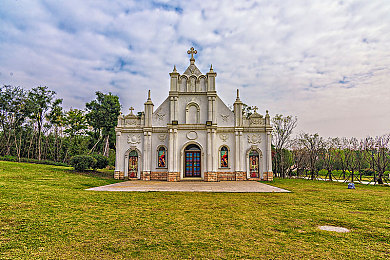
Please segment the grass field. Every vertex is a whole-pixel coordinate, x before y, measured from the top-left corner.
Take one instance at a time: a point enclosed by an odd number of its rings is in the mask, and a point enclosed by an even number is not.
[[[303,180],[276,180],[271,184],[292,191],[292,193],[263,193],[255,194],[148,192],[103,192],[85,191],[86,188],[114,183],[114,180],[97,175],[91,176],[74,173],[67,167],[27,164],[0,161],[0,259],[73,259],[106,259],[139,258],[158,259],[219,258],[308,259],[347,259],[390,258],[390,187],[356,185],[357,190],[348,190],[345,184]],[[319,230],[317,225],[335,225],[351,229],[351,233],[338,233]]]

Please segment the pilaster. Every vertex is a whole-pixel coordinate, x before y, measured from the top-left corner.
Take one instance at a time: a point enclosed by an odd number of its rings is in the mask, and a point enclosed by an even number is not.
[[[207,74],[206,73],[208,82],[207,87],[207,92],[215,92],[215,79],[217,75],[218,74],[213,71],[212,65],[211,65],[210,70]]]
[[[206,171],[204,172],[211,172],[212,170],[212,132],[210,128],[208,128],[207,131],[207,150],[206,154],[207,156],[207,160]]]
[[[173,153],[174,157],[173,166],[174,172],[179,172],[178,167],[179,169],[178,164],[180,153],[178,150],[178,143],[177,145],[178,139],[178,133],[177,128],[174,128],[173,131]]]
[[[145,129],[144,133],[143,152],[143,171],[141,174],[140,179],[145,180],[150,180],[151,164],[152,163],[151,160],[151,131],[147,131],[152,129]]]
[[[120,164],[119,166],[121,159],[120,159],[121,157],[121,144],[120,140],[121,132],[116,132],[116,155],[115,168],[115,172],[118,171],[120,171]]]
[[[219,157],[216,145],[216,129],[211,129],[211,135],[212,155],[212,172],[216,173],[217,172],[217,168],[218,162]]]

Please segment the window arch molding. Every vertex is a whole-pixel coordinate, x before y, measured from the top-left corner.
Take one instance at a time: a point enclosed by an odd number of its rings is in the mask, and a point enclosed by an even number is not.
[[[190,124],[188,123],[191,121],[190,108],[195,106],[196,110],[195,118],[192,118],[195,120],[195,124],[199,124],[200,120],[200,107],[196,102],[190,101],[186,106],[186,124]]]
[[[138,180],[140,178],[140,174],[142,171],[143,164],[139,162],[142,162],[142,158],[143,158],[141,151],[136,147],[132,146],[125,152],[124,161],[125,168],[124,169],[124,174],[125,178],[128,178],[128,174],[129,174],[128,170],[129,164],[129,154],[133,151],[135,151],[138,155],[138,171],[137,176]]]
[[[168,150],[166,146],[164,145],[159,145],[156,150],[156,168],[163,169],[167,169],[168,167]],[[161,155],[160,151],[163,152],[164,150],[164,157],[165,158],[160,158],[162,154]],[[165,164],[166,165],[161,165],[162,161],[159,160],[162,159],[163,159]]]
[[[261,150],[261,149],[256,146],[253,146],[247,150],[246,155],[246,163],[247,175],[247,179],[250,179],[250,163],[249,156],[251,152],[252,151],[256,151],[258,154],[258,160],[259,158],[258,165],[258,178],[262,179],[263,177],[263,154]]]
[[[230,157],[230,150],[229,146],[228,146],[224,144],[225,145],[221,145],[218,150],[218,155],[219,161],[218,168],[221,169],[229,169],[231,168]],[[228,152],[227,153],[227,167],[222,167],[222,153],[220,153],[224,151]],[[223,149],[224,148],[226,149]]]

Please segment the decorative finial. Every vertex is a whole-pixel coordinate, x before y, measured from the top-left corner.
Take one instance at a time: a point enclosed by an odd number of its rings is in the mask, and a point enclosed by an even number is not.
[[[191,47],[190,50],[187,51],[187,54],[191,54],[191,59],[190,57],[191,64],[195,62],[195,60],[193,56],[193,54],[197,54],[197,50],[194,49],[194,47]]]
[[[270,113],[268,112],[270,111],[266,110],[266,114]]]
[[[213,68],[211,63],[210,70],[209,72],[213,72]]]
[[[237,99],[239,99],[239,89],[237,89]]]
[[[134,108],[132,107],[129,108],[131,115],[133,115],[133,112]]]
[[[174,64],[174,67],[173,72],[177,72],[176,66]]]
[[[148,90],[148,100],[152,99],[151,98],[151,92],[152,91]]]
[[[255,114],[258,109],[258,107],[256,106],[253,107],[254,112]]]

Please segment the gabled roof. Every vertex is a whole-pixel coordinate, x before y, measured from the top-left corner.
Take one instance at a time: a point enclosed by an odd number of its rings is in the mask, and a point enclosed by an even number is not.
[[[197,68],[195,64],[190,64],[186,70],[183,74],[189,76],[194,75],[198,76],[202,75],[201,71]]]

